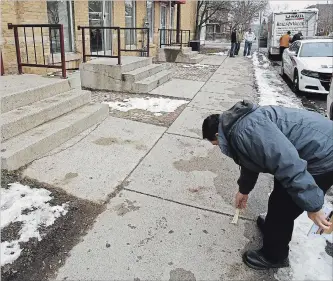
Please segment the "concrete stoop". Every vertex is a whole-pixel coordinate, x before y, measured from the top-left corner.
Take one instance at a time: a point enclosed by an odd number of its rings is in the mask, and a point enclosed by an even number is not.
[[[158,61],[163,62],[171,62],[180,63],[195,64],[199,63],[204,59],[204,55],[199,54],[197,51],[192,51],[192,48],[188,47],[183,47],[181,50],[179,46],[175,47],[174,46],[170,47],[160,48],[158,52]]]
[[[117,65],[117,60],[112,58],[95,59],[81,64],[80,68],[81,82],[82,88],[92,90],[100,90],[135,93],[147,93],[162,84],[170,80],[172,75],[172,72],[168,70],[165,64],[152,64],[152,58],[123,56],[121,65]]]
[[[14,76],[4,76],[0,78],[1,86],[1,107],[2,111],[1,118],[1,169],[14,170],[39,158],[70,139],[92,126],[104,120],[108,115],[108,105],[91,104],[91,92],[79,89],[71,89],[70,85],[68,80],[50,78],[46,78],[36,75],[16,75]]]

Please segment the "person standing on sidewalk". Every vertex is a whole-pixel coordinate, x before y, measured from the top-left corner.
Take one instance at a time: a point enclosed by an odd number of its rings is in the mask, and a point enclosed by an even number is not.
[[[306,210],[310,219],[321,228],[326,230],[333,225],[327,219],[322,209],[324,202],[324,195],[333,184],[333,122],[319,114],[302,109],[288,108],[277,106],[259,106],[247,101],[237,103],[230,109],[220,114],[214,114],[205,119],[202,126],[203,138],[220,147],[222,153],[233,159],[241,168],[240,177],[238,181],[239,191],[236,195],[236,207],[244,209],[247,203],[248,195],[254,187],[261,172],[274,174],[274,189],[269,198],[267,214],[266,218],[259,216],[257,220],[258,227],[263,233],[263,247],[259,250],[250,250],[244,253],[243,260],[250,267],[258,270],[263,269],[288,267],[289,244],[291,240],[295,219]]]
[[[249,56],[251,55],[251,51],[253,40],[254,42],[256,38],[254,33],[252,31],[250,27],[248,31],[249,32],[246,32],[244,36],[245,42],[244,50],[243,55],[245,56]]]
[[[236,39],[237,43],[236,44],[236,49],[235,54],[237,57],[240,49],[241,42],[243,37],[241,30],[241,28],[239,28],[236,33]]]
[[[286,48],[289,48],[289,44],[291,40],[290,36],[291,32],[289,30],[288,32],[280,37],[280,56],[282,60],[282,57],[283,53]]]
[[[237,35],[236,28],[233,28],[231,35],[231,44],[230,57],[234,57],[236,49],[237,41]]]

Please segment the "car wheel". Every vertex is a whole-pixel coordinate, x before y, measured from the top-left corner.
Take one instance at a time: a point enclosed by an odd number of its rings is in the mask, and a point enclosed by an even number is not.
[[[333,104],[331,107],[330,113],[328,114],[330,114],[329,119],[333,121]]]
[[[299,81],[298,70],[296,69],[294,73],[294,75],[292,89],[295,94],[299,94],[300,93],[299,86]]]

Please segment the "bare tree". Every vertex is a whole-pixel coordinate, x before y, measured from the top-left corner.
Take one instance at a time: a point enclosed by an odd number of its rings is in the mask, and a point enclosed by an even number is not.
[[[220,13],[228,12],[231,2],[229,1],[212,1],[204,0],[202,1],[197,1],[196,23],[196,39],[199,39],[200,37],[201,30],[204,24],[208,22],[215,15]]]
[[[59,17],[59,2],[57,1],[50,1],[48,2],[47,3],[47,11],[48,19],[49,23],[54,24],[58,24],[60,20]]]
[[[243,1],[233,1],[232,3],[232,7],[229,13],[232,15],[232,19],[231,26],[233,27],[237,27],[241,26],[245,28],[253,22],[258,16],[260,12],[264,12],[268,5],[268,0],[252,1],[254,0],[247,0]]]

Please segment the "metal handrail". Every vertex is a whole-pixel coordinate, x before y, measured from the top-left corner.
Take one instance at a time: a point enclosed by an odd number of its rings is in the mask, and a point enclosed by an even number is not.
[[[21,24],[15,25],[17,24],[8,23],[8,29],[13,29],[14,33],[14,37],[15,43],[16,53],[18,69],[19,74],[23,74],[23,66],[31,67],[50,68],[60,68],[62,71],[62,77],[66,79],[66,63],[65,58],[64,35],[64,30],[62,24]],[[60,51],[61,59],[61,66],[54,64],[54,54],[52,34],[52,30],[59,30]],[[42,44],[43,63],[38,63],[37,56],[36,47],[35,32],[35,28],[40,28],[40,32]],[[50,40],[50,51],[52,58],[52,64],[47,64],[45,57],[45,50],[44,39],[43,28],[48,28],[48,36]],[[27,43],[26,28],[31,28],[32,32],[33,43],[34,51],[34,62],[29,62],[28,44]],[[18,32],[18,28],[23,28],[24,38],[24,46],[26,57],[26,62],[22,62],[21,52],[20,47],[20,41]],[[57,32],[54,32],[56,46],[57,48]]]
[[[129,50],[126,46],[126,44],[125,43],[125,48],[122,48],[121,51],[128,52],[141,52],[142,57],[144,54],[145,53],[147,57],[149,57],[150,51],[149,44],[150,46],[149,28],[145,28],[129,27],[120,27],[120,30],[124,30],[125,31],[129,30],[130,32],[130,39]],[[137,31],[142,31],[142,37],[141,44],[142,48],[140,49],[141,48],[132,49],[132,43],[136,43],[134,44],[137,45],[136,42],[132,42],[132,34],[131,32],[132,30]],[[135,33],[135,37],[137,40],[137,36]],[[145,39],[146,36],[146,40]],[[146,45],[145,44],[146,41]]]
[[[189,46],[190,39],[190,35],[191,31],[190,30],[186,30],[180,29],[181,30],[174,29],[170,29],[164,28],[166,29],[158,29],[160,38],[160,48],[163,46],[180,46],[181,50],[183,46]],[[165,36],[165,42],[162,42],[162,36],[163,32]],[[174,41],[172,40],[173,38],[173,34],[176,34],[176,37]],[[187,36],[187,40],[186,38]]]
[[[1,76],[3,76],[5,72],[4,71],[3,57],[2,52],[0,53],[1,59]]]
[[[118,62],[118,65],[121,65],[121,54],[120,35],[120,27],[102,26],[78,26],[78,30],[82,30],[81,36],[82,34],[82,48],[83,62],[86,62],[86,58],[89,57],[100,57],[113,58],[117,58]],[[109,31],[116,30],[117,32],[117,38],[118,50],[117,55],[106,55],[104,50],[104,55],[102,55],[98,54],[98,49],[96,55],[91,54],[89,55],[86,54],[86,50],[85,43],[86,45],[85,38],[85,31],[86,29],[91,30],[111,30]]]

